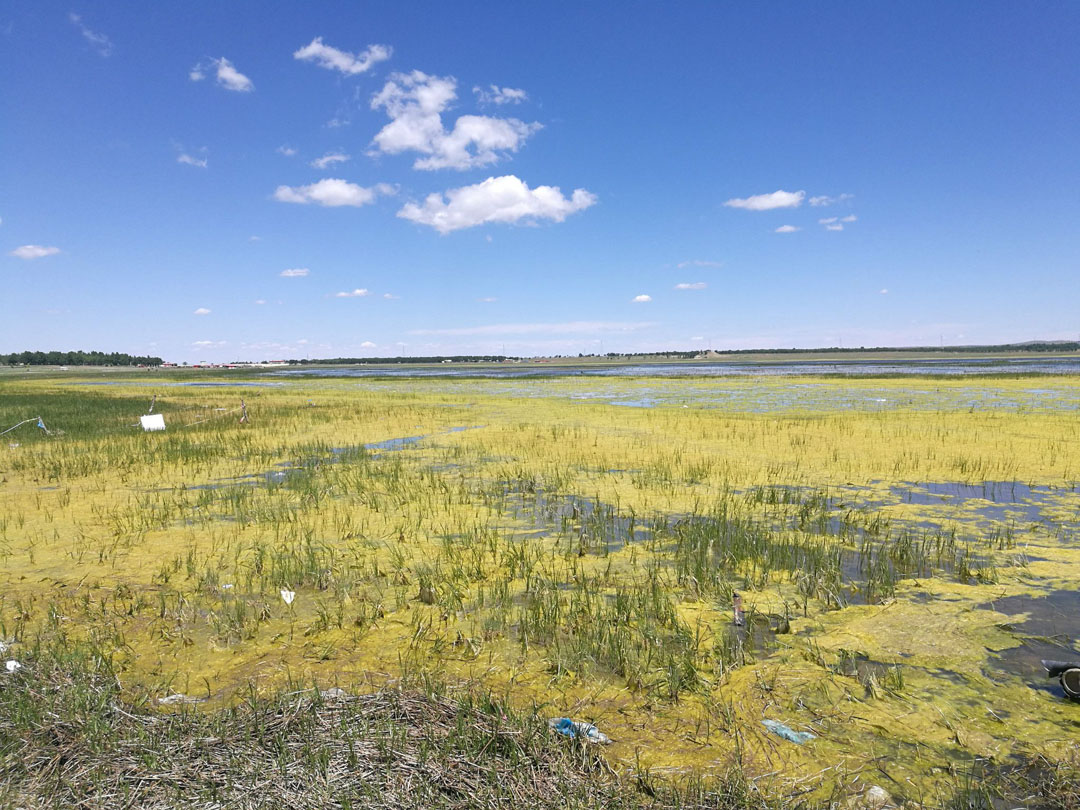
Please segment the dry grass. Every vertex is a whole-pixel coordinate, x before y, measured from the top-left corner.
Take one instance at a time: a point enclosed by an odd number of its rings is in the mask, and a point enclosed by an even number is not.
[[[699,786],[675,791],[640,774],[632,780],[616,778],[595,747],[563,739],[549,731],[543,719],[467,694],[450,695],[418,689],[386,689],[370,695],[350,695],[340,690],[295,689],[272,699],[255,697],[232,708],[207,713],[186,707],[177,711],[155,711],[122,704],[119,683],[108,662],[84,649],[54,647],[39,651],[19,672],[0,680],[0,805],[31,808],[375,808],[720,807],[760,808],[797,805],[771,803],[757,796],[748,784],[734,778],[708,793]]]

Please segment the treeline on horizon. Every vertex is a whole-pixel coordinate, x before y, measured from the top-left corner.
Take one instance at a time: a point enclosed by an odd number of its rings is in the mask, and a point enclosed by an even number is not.
[[[456,355],[454,356],[424,356],[390,357],[339,358],[323,359],[295,359],[286,361],[291,365],[305,365],[309,364],[332,365],[391,364],[426,364],[448,362],[503,362],[509,360],[518,360],[522,358],[499,355]]]
[[[0,364],[13,365],[123,366],[160,366],[163,361],[161,357],[135,356],[125,353],[117,352],[51,351],[47,352],[37,351],[24,351],[10,354],[0,354]]]
[[[1023,343],[983,345],[940,346],[882,347],[837,347],[803,348],[741,349],[726,349],[722,350],[708,349],[685,351],[666,351],[646,353],[635,352],[629,353],[609,352],[603,355],[580,355],[612,358],[629,357],[676,357],[684,359],[691,359],[710,353],[721,355],[785,354],[866,353],[904,352],[913,353],[945,352],[962,353],[996,353],[1022,351],[1029,352],[1057,352],[1080,351],[1080,341],[1034,341]]]
[[[808,354],[907,353],[951,352],[956,353],[999,353],[1020,351],[1031,352],[1059,352],[1080,351],[1080,341],[1034,341],[1029,343],[953,346],[792,348],[711,350],[707,349],[684,351],[674,350],[654,352],[609,352],[602,354],[577,354],[578,359],[594,358],[603,359],[657,358],[690,360],[704,357],[710,354],[721,355]],[[451,356],[367,357],[362,358],[296,359],[286,361],[291,365],[434,364],[445,362],[462,363],[520,361],[530,358],[498,355],[457,355]],[[555,355],[556,358],[568,358],[572,355]]]

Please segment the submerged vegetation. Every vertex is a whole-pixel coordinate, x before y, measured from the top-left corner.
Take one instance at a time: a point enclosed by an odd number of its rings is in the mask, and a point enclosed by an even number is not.
[[[1077,378],[854,380],[799,379],[454,381],[302,380],[207,387],[159,384],[156,408],[169,426],[163,434],[133,428],[151,400],[144,380],[113,376],[106,387],[89,378],[0,381],[0,428],[40,413],[52,434],[28,426],[5,436],[0,455],[0,639],[22,668],[0,675],[1,780],[14,795],[69,804],[118,791],[138,805],[156,778],[191,787],[168,801],[257,803],[232,790],[258,768],[281,804],[302,789],[339,806],[373,806],[372,789],[401,806],[493,804],[513,798],[530,807],[564,783],[566,803],[813,806],[856,799],[875,786],[915,806],[989,807],[1000,798],[1070,806],[1080,712],[1038,668],[1038,658],[1075,656],[1077,619],[1066,599],[1080,573]],[[565,715],[593,722],[615,741],[601,756],[547,734],[544,718]],[[770,731],[777,725],[815,737],[801,745]],[[223,750],[200,746],[205,739],[229,741]],[[242,397],[251,420],[237,422]]]

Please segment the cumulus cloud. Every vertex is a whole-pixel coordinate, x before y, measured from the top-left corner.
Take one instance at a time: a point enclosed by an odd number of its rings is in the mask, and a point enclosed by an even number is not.
[[[525,90],[506,87],[501,88],[492,83],[487,89],[476,86],[472,89],[480,104],[491,104],[501,105],[509,103],[517,104],[526,100],[528,96]]]
[[[884,295],[888,294],[889,292],[888,288],[884,288],[879,291],[879,294]]]
[[[193,314],[201,316],[210,314],[211,310],[207,308],[201,307],[194,310]]]
[[[93,31],[84,24],[80,15],[73,13],[69,13],[68,18],[71,23],[78,28],[83,37],[98,53],[101,57],[108,57],[111,53],[113,45],[107,36]]]
[[[847,223],[851,223],[857,221],[857,216],[853,214],[840,218],[840,222]]]
[[[426,155],[414,161],[413,168],[430,170],[445,168],[466,169],[492,164],[507,152],[516,152],[528,137],[542,127],[537,123],[527,124],[517,119],[470,115],[459,116],[450,132],[444,127],[441,115],[456,97],[456,80],[452,77],[429,76],[419,70],[408,74],[396,73],[372,99],[371,109],[384,109],[391,120],[372,140],[377,153],[394,154],[412,151]]]
[[[387,300],[395,300],[400,299],[400,296],[390,293],[384,293],[382,297]]]
[[[358,288],[351,291],[342,291],[335,294],[335,297],[339,298],[362,297],[370,296],[370,291],[367,289]]]
[[[803,201],[806,195],[806,191],[789,192],[780,190],[771,193],[756,195],[745,198],[736,198],[730,199],[724,203],[724,206],[754,211],[761,211],[782,208],[798,207]]]
[[[824,228],[828,231],[844,231],[844,224],[836,223],[834,224],[826,224]]]
[[[588,333],[631,332],[658,326],[657,322],[616,322],[594,321],[575,321],[558,323],[526,323],[498,324],[470,327],[427,329],[412,330],[408,334],[417,335],[467,336],[498,335],[569,334]]]
[[[370,349],[378,348],[374,342],[369,341],[365,341],[360,344],[361,348]]]
[[[834,216],[835,217],[823,218],[819,219],[818,222],[819,224],[826,225],[831,224],[837,222],[838,218]]]
[[[264,305],[266,304],[266,300],[264,299],[258,299],[253,302],[257,305]]]
[[[533,189],[513,174],[499,177],[490,177],[480,183],[429,195],[422,205],[408,203],[398,212],[397,216],[431,227],[444,235],[453,231],[493,222],[503,223],[534,222],[544,219],[561,222],[569,215],[593,206],[597,199],[595,195],[583,189],[576,189],[569,198],[564,196],[558,187],[540,186]]]
[[[304,277],[308,276],[310,271],[309,268],[291,268],[281,271],[280,276],[286,278]]]
[[[779,227],[775,229],[775,233],[791,233],[799,231],[800,229],[799,227],[787,224]]]
[[[358,54],[343,51],[323,43],[322,37],[315,37],[312,42],[294,52],[293,57],[298,60],[313,62],[326,69],[337,70],[346,75],[356,75],[367,72],[376,64],[390,58],[392,50],[389,46],[374,44]]]
[[[683,269],[689,267],[718,268],[723,267],[723,262],[708,260],[699,260],[694,260],[684,261],[677,264],[678,269]]]
[[[653,301],[650,295],[645,294],[636,295],[632,300],[633,303],[645,303]]]
[[[385,184],[379,184],[373,187],[364,187],[336,178],[328,178],[309,185],[292,187],[284,185],[278,186],[274,193],[274,197],[277,201],[301,204],[316,204],[328,207],[351,206],[357,207],[372,203],[381,194],[394,194],[394,188]]]
[[[280,154],[289,157],[297,155],[297,149],[290,147],[286,145],[278,146],[275,151]]]
[[[683,283],[679,283],[675,285],[674,289],[679,290],[704,290],[708,285],[704,282]]]
[[[177,158],[178,163],[189,165],[200,168],[206,168],[208,164],[207,158],[203,157],[201,158],[195,157],[183,151]]]
[[[314,160],[309,164],[313,167],[319,169],[324,169],[332,165],[345,162],[351,159],[349,155],[338,152],[336,153],[327,153],[322,157]]]
[[[248,77],[238,71],[226,57],[206,59],[195,65],[189,73],[189,78],[193,81],[200,81],[206,78],[209,71],[215,73],[217,83],[226,89],[238,92],[249,92],[254,90],[254,84]]]
[[[51,246],[29,245],[23,245],[12,250],[9,255],[26,260],[37,259],[57,254],[61,252],[58,247]]]
[[[834,197],[823,195],[810,197],[809,202],[810,206],[827,206],[853,198],[853,194],[844,193]]]

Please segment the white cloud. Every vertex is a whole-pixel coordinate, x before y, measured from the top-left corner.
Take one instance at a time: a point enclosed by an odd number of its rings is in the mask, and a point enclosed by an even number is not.
[[[264,299],[258,299],[253,302],[257,305],[264,305],[266,304],[266,300]]]
[[[251,242],[257,242],[261,241],[261,237],[257,235],[252,235],[247,238]]]
[[[834,224],[828,224],[824,227],[828,231],[844,231],[844,226],[839,223]]]
[[[369,341],[365,341],[360,344],[360,348],[373,349],[378,347],[374,342]]]
[[[374,202],[379,194],[394,194],[394,188],[383,183],[369,188],[350,183],[342,179],[328,178],[309,185],[293,187],[282,185],[275,190],[274,197],[277,201],[302,204],[312,203],[328,207],[349,206],[361,206]]]
[[[408,334],[417,335],[469,336],[487,335],[569,334],[611,332],[630,332],[657,326],[657,322],[624,322],[576,321],[560,323],[532,323],[500,324],[471,327],[411,330]]]
[[[192,346],[202,348],[218,348],[226,346],[228,342],[224,340],[215,341],[209,340],[200,340],[192,342]]]
[[[889,292],[888,288],[884,288],[879,291],[879,294],[884,295],[888,294]]]
[[[238,92],[249,92],[254,90],[254,84],[248,77],[238,71],[228,59],[222,57],[206,59],[195,65],[189,73],[189,78],[193,81],[200,81],[205,79],[208,71],[214,71],[217,83],[226,89]]]
[[[853,194],[844,193],[834,197],[824,195],[811,197],[809,200],[810,206],[826,206],[845,201],[854,197]]]
[[[837,222],[838,218],[834,216],[835,217],[823,218],[819,219],[818,222],[819,224],[826,225],[831,224]]]
[[[493,303],[499,300],[495,297],[489,297],[482,297],[476,300],[482,303]]]
[[[310,272],[309,268],[290,268],[282,271],[279,275],[284,278],[307,277]]]
[[[470,115],[460,116],[449,133],[444,127],[441,115],[456,97],[456,80],[452,77],[429,76],[419,70],[408,74],[396,73],[372,99],[371,109],[383,108],[391,120],[373,139],[375,150],[387,154],[415,151],[427,156],[418,158],[412,166],[417,169],[435,169],[446,168],[465,169],[488,165],[497,161],[507,152],[516,152],[528,137],[542,127],[537,123],[527,124],[517,119]]]
[[[52,246],[28,245],[23,245],[11,251],[9,255],[26,260],[37,259],[57,254],[61,252],[59,248]]]
[[[707,285],[705,282],[699,282],[687,283],[679,283],[675,285],[674,289],[679,290],[699,290],[706,289]]]
[[[360,297],[365,297],[370,295],[370,291],[368,289],[358,288],[350,292],[346,291],[342,291],[335,294],[335,297],[339,298]]]
[[[645,303],[653,301],[650,295],[645,294],[636,295],[632,300],[633,303]]]
[[[696,342],[704,341],[706,339],[702,336],[692,336],[689,340]]]
[[[194,310],[193,314],[201,316],[211,314],[211,309],[201,307]]]
[[[111,53],[113,46],[110,40],[106,35],[95,32],[87,27],[83,22],[80,15],[73,13],[69,13],[68,18],[71,23],[77,27],[84,38],[102,57],[108,57]]]
[[[775,233],[791,233],[799,231],[800,229],[799,227],[787,224],[779,227],[775,229]]]
[[[396,300],[400,299],[400,296],[389,293],[384,293],[382,297],[387,300]]]
[[[197,158],[185,152],[177,156],[177,162],[183,164],[194,166],[200,168],[206,168],[208,164],[207,158]]]
[[[290,147],[286,145],[281,146],[277,147],[276,152],[284,156],[291,157],[297,155],[297,149]]]
[[[853,214],[840,218],[840,222],[851,223],[857,221],[857,216]]]
[[[689,267],[718,268],[723,267],[724,262],[707,260],[691,260],[678,263],[677,268],[682,269]]]
[[[805,191],[789,192],[781,190],[775,192],[751,196],[747,198],[734,198],[725,202],[724,206],[754,211],[761,211],[782,208],[798,207],[805,197]]]
[[[319,169],[324,169],[334,164],[346,162],[351,159],[349,155],[338,152],[339,153],[327,153],[322,157],[314,160],[309,164],[313,167]]]
[[[479,103],[484,104],[492,103],[498,105],[510,103],[517,104],[527,100],[527,94],[525,90],[506,87],[501,88],[492,83],[487,90],[476,85],[473,89]]]
[[[389,59],[393,50],[388,46],[375,44],[358,54],[353,54],[324,44],[321,37],[315,37],[309,44],[294,52],[293,57],[298,60],[314,62],[323,68],[339,71],[346,75],[356,75],[366,72],[377,63]]]
[[[432,227],[442,234],[487,223],[516,223],[522,221],[530,223],[543,219],[561,222],[569,215],[593,206],[597,199],[595,195],[583,189],[576,189],[569,198],[563,196],[558,187],[541,186],[531,189],[515,175],[490,177],[478,184],[448,190],[445,194],[433,193],[426,198],[422,206],[415,203],[408,203],[398,212],[397,216]]]

